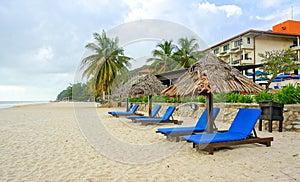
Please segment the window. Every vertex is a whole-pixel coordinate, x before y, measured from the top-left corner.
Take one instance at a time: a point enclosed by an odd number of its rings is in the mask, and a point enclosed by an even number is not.
[[[242,45],[242,39],[238,39],[240,40],[234,41],[234,47],[236,47]]]
[[[293,43],[294,46],[299,46],[297,44],[297,40],[294,40]]]
[[[291,44],[290,48],[295,47],[297,47],[297,40],[294,40],[292,46]]]
[[[225,51],[229,50],[229,44],[225,44],[227,45],[223,46],[223,51]]]
[[[250,37],[247,37],[247,44],[250,44]]]
[[[214,54],[218,54],[219,52],[219,48],[215,49],[214,49],[213,53],[214,51]]]
[[[248,53],[245,54],[241,56],[243,57],[241,57],[243,61],[244,60],[251,60],[253,59],[249,57]]]

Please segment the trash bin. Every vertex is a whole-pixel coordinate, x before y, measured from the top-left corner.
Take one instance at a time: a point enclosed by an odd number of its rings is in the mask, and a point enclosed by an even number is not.
[[[117,107],[121,107],[122,103],[120,102],[118,102],[117,105]]]
[[[275,121],[279,121],[279,126],[278,128],[279,132],[282,132],[283,118],[284,120],[283,113],[284,104],[279,103],[271,101],[263,101],[259,103],[259,105],[262,111],[262,113],[259,119],[259,131],[263,130],[262,129],[262,120],[268,120],[268,131],[271,132],[272,132],[272,122]]]

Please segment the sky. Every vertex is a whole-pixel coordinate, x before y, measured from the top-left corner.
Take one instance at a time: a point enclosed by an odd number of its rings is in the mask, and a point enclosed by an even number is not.
[[[291,19],[300,20],[300,1],[290,0],[218,0],[146,0],[50,0],[0,0],[0,101],[27,101],[37,100],[41,101],[55,100],[58,93],[74,82],[80,63],[86,52],[85,45],[93,40],[93,32],[112,31],[116,27],[133,22],[151,19],[171,22],[190,30],[202,39],[208,47],[250,29],[265,30],[271,30],[273,25]],[[140,42],[134,46],[130,45],[124,47],[125,53],[137,60],[149,56],[158,40],[151,40],[147,46]],[[135,61],[132,65],[139,65]]]

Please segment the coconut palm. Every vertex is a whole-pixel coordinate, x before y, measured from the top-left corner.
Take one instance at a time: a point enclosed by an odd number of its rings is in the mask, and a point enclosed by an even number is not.
[[[89,78],[94,76],[95,82],[95,89],[99,91],[103,91],[108,94],[110,94],[114,80],[120,71],[126,69],[130,65],[129,60],[132,59],[124,55],[124,50],[118,46],[118,39],[114,37],[114,39],[107,37],[106,33],[103,31],[101,35],[97,33],[93,34],[95,42],[91,43],[88,43],[85,47],[92,52],[92,53],[83,59],[81,63],[81,69],[84,69],[83,76]]]
[[[156,46],[156,49],[152,51],[153,57],[148,59],[147,62],[154,62],[150,65],[150,69],[157,70],[154,72],[159,73],[173,70],[176,66],[175,62],[172,56],[173,56],[173,51],[175,50],[175,46],[172,42],[172,40],[168,41],[163,41],[162,43],[158,43]]]
[[[199,50],[199,44],[198,44],[196,39],[194,38],[188,39],[190,38],[180,38],[178,42],[179,46],[180,47],[176,47],[177,51],[174,53],[173,58],[179,63],[181,67],[185,68],[189,68],[192,64],[196,62],[196,60],[200,58]]]

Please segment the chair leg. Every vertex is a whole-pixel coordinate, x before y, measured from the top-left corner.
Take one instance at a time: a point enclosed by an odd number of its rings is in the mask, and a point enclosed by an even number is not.
[[[270,134],[271,132],[272,134],[272,120],[270,120],[268,124]]]
[[[214,153],[214,148],[212,147],[208,147],[210,148],[207,148],[208,153],[211,155],[215,154]]]
[[[262,120],[260,118],[259,123],[259,131],[262,131]]]
[[[282,128],[283,122],[282,120],[279,120],[279,132],[282,132]]]

